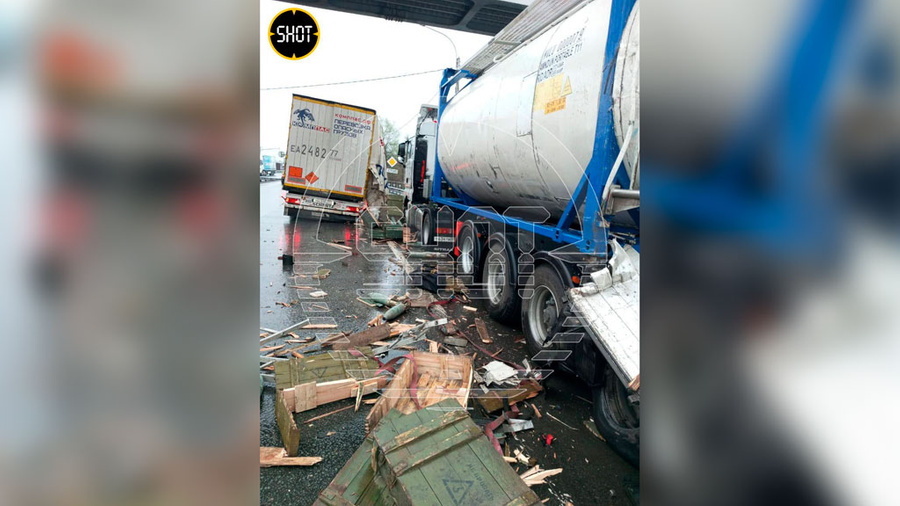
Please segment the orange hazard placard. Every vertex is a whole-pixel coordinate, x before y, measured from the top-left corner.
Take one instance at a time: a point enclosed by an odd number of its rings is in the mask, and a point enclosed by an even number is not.
[[[314,183],[320,178],[313,173],[315,172],[309,172],[305,177],[309,184],[313,184]]]
[[[292,183],[299,184],[303,179],[303,170],[301,167],[293,166],[289,166],[286,181]]]

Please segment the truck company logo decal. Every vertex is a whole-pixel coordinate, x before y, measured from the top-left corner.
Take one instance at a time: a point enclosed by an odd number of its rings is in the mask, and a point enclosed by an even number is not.
[[[280,12],[271,21],[268,32],[268,39],[273,50],[282,57],[291,60],[299,60],[311,54],[317,46],[319,41],[319,27],[317,21],[306,11],[294,8],[290,8]]]
[[[292,113],[292,117],[291,126],[301,128],[327,133],[332,132],[328,127],[317,125],[316,120],[314,116],[309,108],[302,108],[304,109],[297,108]]]

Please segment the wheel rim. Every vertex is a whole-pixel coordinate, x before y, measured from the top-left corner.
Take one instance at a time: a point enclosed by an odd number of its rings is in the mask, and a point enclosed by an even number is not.
[[[474,245],[471,237],[467,236],[463,238],[460,250],[460,260],[463,274],[470,275],[474,273]]]
[[[534,289],[533,297],[531,297],[528,308],[528,321],[532,332],[540,345],[544,346],[549,336],[551,330],[555,325],[559,316],[559,306],[555,296],[551,290],[545,286],[539,286]]]
[[[498,257],[494,257],[488,266],[488,284],[487,289],[490,302],[495,305],[499,305],[505,285],[505,262]]]

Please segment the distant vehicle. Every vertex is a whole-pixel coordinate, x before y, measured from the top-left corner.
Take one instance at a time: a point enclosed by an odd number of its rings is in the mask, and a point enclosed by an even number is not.
[[[383,166],[383,135],[375,110],[294,94],[292,101],[288,146],[286,157],[286,169],[282,177],[283,189],[287,192],[284,198],[284,214],[293,217],[341,219],[356,219],[365,206],[364,199],[371,166],[375,164]]]

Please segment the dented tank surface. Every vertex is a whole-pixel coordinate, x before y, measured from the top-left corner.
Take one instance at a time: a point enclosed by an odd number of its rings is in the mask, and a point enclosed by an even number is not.
[[[449,102],[440,121],[438,157],[446,178],[454,188],[484,204],[498,207],[521,206],[542,206],[555,218],[561,215],[592,156],[597,124],[611,3],[599,0],[586,4],[490,68]],[[636,3],[625,28],[619,50],[613,89],[613,115],[617,142],[621,143],[632,124],[635,133],[624,161],[631,174],[637,169],[639,106],[639,3]]]

